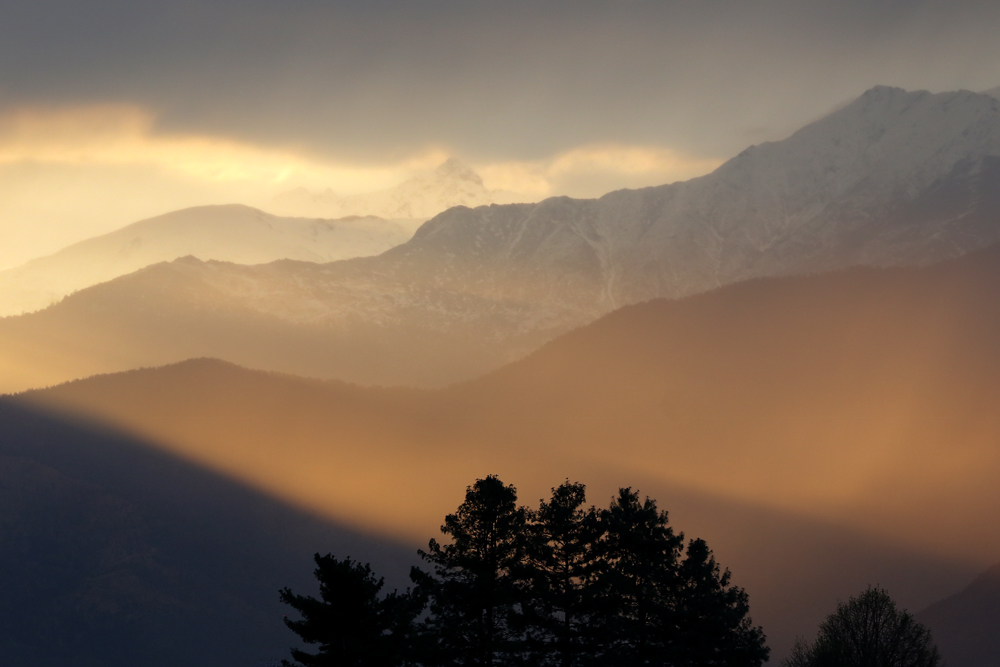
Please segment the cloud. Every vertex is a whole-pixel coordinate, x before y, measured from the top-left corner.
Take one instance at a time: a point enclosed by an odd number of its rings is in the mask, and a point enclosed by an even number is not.
[[[485,180],[492,187],[538,196],[563,194],[585,197],[596,197],[614,189],[626,187],[642,187],[689,179],[712,171],[722,163],[722,159],[701,157],[664,147],[626,145],[614,143],[602,143],[583,146],[559,153],[550,158],[532,161],[516,161],[482,165],[477,168]]]
[[[189,206],[238,202],[267,209],[275,195],[300,186],[317,192],[329,188],[341,194],[368,192],[396,185],[419,172],[433,168],[453,154],[448,148],[432,146],[380,162],[317,155],[302,147],[263,145],[222,136],[162,130],[156,113],[139,105],[98,104],[55,107],[22,107],[0,114],[0,233],[0,269],[58,250],[73,242],[113,230],[138,220]],[[720,160],[701,158],[667,148],[604,143],[581,146],[540,159],[523,161],[470,161],[489,187],[515,192],[522,201],[560,194],[594,197],[613,189],[658,184],[697,176],[713,169]]]
[[[151,111],[134,105],[88,105],[53,109],[39,108],[20,108],[0,116],[0,165],[30,162],[46,164],[100,167],[131,165],[158,168],[177,176],[212,183],[251,183],[256,186],[333,185],[346,192],[370,190],[393,184],[414,170],[433,166],[447,157],[442,151],[431,149],[392,164],[366,165],[338,163],[309,156],[307,152],[284,148],[264,147],[226,138],[191,134],[167,134],[156,131],[156,117]]]

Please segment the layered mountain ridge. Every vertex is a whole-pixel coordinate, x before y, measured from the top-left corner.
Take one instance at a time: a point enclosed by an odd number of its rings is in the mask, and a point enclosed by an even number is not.
[[[33,260],[22,266],[0,271],[0,317],[38,310],[51,305],[70,293],[135,271],[153,264],[188,256],[244,264],[260,264],[285,259],[323,263],[360,256],[376,255],[410,239],[420,222],[409,220],[388,220],[371,216],[328,219],[283,218],[243,205],[214,205],[184,209],[134,223],[116,231],[77,243],[51,255]]]
[[[708,175],[685,182],[637,190],[620,190],[592,200],[552,198],[539,203],[452,208],[424,224],[411,240],[378,256],[320,265],[286,261],[255,267],[188,260],[160,265],[83,292],[44,313],[0,324],[4,349],[29,351],[48,339],[77,352],[61,367],[40,359],[32,372],[23,355],[9,361],[7,391],[103,372],[200,356],[218,356],[249,366],[366,383],[434,386],[469,378],[525,354],[545,341],[623,305],[658,297],[682,297],[753,277],[816,272],[860,264],[880,266],[921,264],[956,256],[1000,240],[1000,100],[968,91],[938,94],[877,86],[842,109],[780,141],[751,147]],[[162,340],[163,322],[186,322],[181,344]],[[86,342],[99,329],[103,340],[119,341],[112,351]]]
[[[14,402],[53,414],[87,415],[297,505],[389,535],[428,539],[474,478],[493,473],[518,486],[523,502],[532,504],[566,478],[587,483],[592,502],[603,505],[619,485],[631,485],[659,500],[677,529],[706,540],[751,596],[751,608],[779,658],[798,635],[808,636],[835,604],[875,581],[888,588],[901,605],[914,610],[949,595],[998,558],[1000,537],[993,527],[1000,505],[997,403],[1000,399],[1000,244],[928,267],[858,268],[826,274],[755,279],[679,300],[659,299],[623,308],[551,342],[524,359],[485,376],[441,390],[385,389],[262,373],[208,359],[96,377],[17,397]]]

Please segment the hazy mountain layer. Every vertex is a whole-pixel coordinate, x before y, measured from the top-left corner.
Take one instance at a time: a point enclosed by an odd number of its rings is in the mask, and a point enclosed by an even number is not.
[[[0,322],[0,350],[6,390],[37,386],[82,376],[209,355],[256,367],[375,384],[439,385],[470,377],[527,353],[542,342],[623,305],[661,296],[680,297],[756,276],[804,273],[858,264],[922,264],[980,248],[1000,238],[1000,100],[965,91],[935,95],[881,87],[783,141],[752,147],[705,177],[665,186],[611,193],[597,200],[550,199],[540,203],[451,209],[425,224],[410,241],[378,256],[322,265],[287,262],[255,267],[185,261],[157,267],[81,293],[42,314]]]
[[[133,272],[146,266],[187,256],[246,264],[259,264],[285,259],[322,263],[355,257],[377,255],[410,239],[419,223],[409,220],[388,220],[372,217],[357,217],[336,219],[281,218],[240,204],[189,208],[135,223],[113,232],[72,245],[53,255],[33,260],[19,267],[0,271],[0,317],[38,310],[49,306],[72,292]]]
[[[333,551],[371,561],[397,585],[404,582],[408,565],[415,560],[412,548],[367,536],[294,509],[228,479],[179,460],[138,439],[44,415],[0,400],[0,652],[4,666],[147,667],[201,666],[252,667],[285,656],[297,640],[280,619],[289,610],[278,602],[278,590],[284,586],[314,592],[312,553]]]
[[[460,503],[466,484],[493,471],[519,487],[521,502],[533,504],[566,477],[587,481],[592,502],[605,505],[617,485],[632,485],[657,498],[677,530],[707,539],[723,564],[734,570],[735,581],[750,590],[753,618],[764,625],[769,643],[781,657],[797,636],[810,632],[837,600],[861,589],[873,578],[890,587],[903,604],[920,607],[953,591],[976,570],[963,560],[944,557],[837,523],[702,492],[663,478],[604,462],[597,465],[587,451],[571,457],[538,437],[526,443],[500,442],[484,433],[472,435],[460,415],[442,416],[442,401],[436,393],[365,389],[248,371],[205,359],[165,368],[91,379],[75,386],[93,402],[118,401],[128,394],[139,398],[123,401],[134,414],[133,426],[159,432],[158,439],[213,468],[233,470],[287,498],[291,488],[302,487],[307,503],[355,524],[379,528],[419,543],[435,536],[442,517]],[[375,565],[394,569],[384,559]],[[363,545],[358,554],[373,553]],[[409,439],[401,431],[415,429]],[[175,424],[164,429],[172,414]]]
[[[1000,562],[977,578],[965,589],[929,607],[917,616],[919,620],[929,626],[949,665],[956,667],[992,667],[1000,663],[1000,571]]]
[[[997,402],[1000,398],[1000,245],[937,266],[902,269],[858,269],[826,275],[754,280],[678,301],[658,300],[621,309],[484,378],[441,390],[379,389],[256,373],[206,361],[95,378],[25,395],[24,401],[95,416],[159,442],[178,454],[338,519],[413,538],[433,533],[444,512],[456,506],[469,480],[493,472],[518,485],[529,502],[567,477],[590,483],[595,501],[608,497],[617,485],[636,485],[674,509],[677,526],[709,541],[749,589],[780,647],[813,630],[838,597],[847,597],[873,581],[884,584],[911,610],[941,598],[1000,554],[1000,535],[992,528],[1000,506]]]
[[[301,187],[275,197],[271,208],[280,213],[290,215],[329,217],[340,217],[348,215],[375,215],[387,218],[428,219],[455,205],[473,207],[498,203],[508,203],[519,199],[514,193],[487,189],[477,173],[454,158],[450,158],[431,172],[419,175],[389,189],[368,193],[340,196],[329,189],[316,195]]]

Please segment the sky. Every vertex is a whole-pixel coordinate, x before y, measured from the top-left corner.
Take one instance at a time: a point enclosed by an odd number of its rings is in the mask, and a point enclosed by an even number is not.
[[[660,184],[705,174],[749,145],[781,138],[878,84],[936,91],[992,88],[1000,84],[1000,4],[992,0],[666,0],[644,1],[262,0],[89,0],[0,0],[0,269],[146,217],[191,205],[237,202],[266,207],[275,195],[299,186],[348,194],[389,187],[454,155],[480,172],[489,187],[511,190],[533,199],[560,194],[590,197],[618,188]]]

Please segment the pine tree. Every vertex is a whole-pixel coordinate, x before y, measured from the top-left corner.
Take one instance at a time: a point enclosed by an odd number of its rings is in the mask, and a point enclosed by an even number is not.
[[[730,585],[731,574],[728,569],[722,572],[704,540],[696,539],[689,542],[684,560],[680,562],[674,619],[678,633],[684,640],[677,642],[672,665],[693,667],[719,665],[729,667],[757,667],[767,660],[770,652],[766,646],[762,628],[753,626],[749,616],[748,596],[743,589]]]
[[[596,509],[583,507],[586,500],[584,485],[567,481],[553,490],[550,502],[542,501],[538,510],[530,515],[528,558],[529,601],[525,608],[531,645],[540,663],[570,667],[579,664],[593,606],[593,587],[596,563],[595,552],[601,532]]]
[[[432,539],[427,550],[418,552],[422,558],[433,566],[433,573],[426,573],[415,567],[410,577],[430,600],[430,615],[424,626],[432,647],[426,661],[433,663],[489,667],[510,662],[521,652],[520,637],[519,603],[521,596],[518,578],[523,559],[526,511],[518,506],[515,487],[504,485],[496,476],[489,476],[468,487],[465,500],[455,513],[447,516],[441,532],[451,538],[451,543],[443,545]]]
[[[678,585],[678,561],[683,543],[683,534],[676,535],[668,524],[668,514],[658,510],[654,501],[648,498],[640,503],[638,493],[624,487],[608,509],[601,512],[600,519],[604,534],[599,546],[598,592],[599,596],[593,620],[593,638],[596,644],[590,652],[594,663],[604,665],[669,665],[681,638],[678,634],[674,600]]]
[[[317,554],[313,557],[317,566],[315,573],[320,585],[320,599],[293,594],[287,587],[280,592],[280,599],[300,613],[301,620],[285,619],[286,625],[309,644],[319,644],[319,652],[312,654],[296,649],[291,650],[293,660],[305,667],[394,667],[407,664],[414,619],[423,608],[423,602],[415,595],[394,593],[379,597],[385,581],[375,577],[368,564],[363,565],[348,558],[340,560],[329,554],[323,557]],[[281,661],[285,667],[293,667],[292,663]]]

